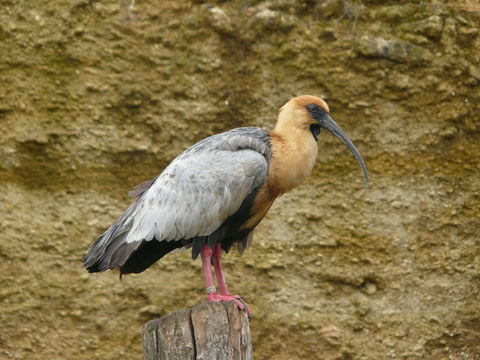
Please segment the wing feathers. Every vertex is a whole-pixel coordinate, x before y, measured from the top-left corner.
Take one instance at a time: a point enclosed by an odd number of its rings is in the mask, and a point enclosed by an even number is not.
[[[157,179],[139,200],[139,205],[133,216],[133,225],[125,241],[132,242],[143,240],[151,240],[154,234],[156,238],[168,241],[173,241],[201,236],[207,236],[220,227],[223,222],[239,208],[242,202],[254,186],[257,173],[263,174],[268,167],[265,158],[260,154],[251,150],[235,151],[225,151],[207,152],[174,161]],[[155,234],[155,224],[157,224],[159,231]],[[199,180],[192,183],[192,177]]]
[[[135,186],[128,194],[131,197],[136,198],[141,196],[153,183],[156,179],[157,178],[154,179],[145,181]]]
[[[214,244],[224,236],[227,230],[220,225],[238,210],[247,196],[265,180],[268,170],[269,149],[265,141],[266,133],[254,128],[242,128],[208,138],[190,148],[175,159],[157,178],[138,185],[129,193],[137,199],[118,220],[98,239],[90,247],[84,261],[84,265],[90,271],[101,271],[120,267],[122,272],[135,272],[151,260],[156,261],[159,257],[151,255],[138,267],[132,263],[133,259],[140,262],[140,252],[144,257],[148,249],[157,251],[163,255],[167,252],[192,242],[192,257],[197,257],[204,243]]]

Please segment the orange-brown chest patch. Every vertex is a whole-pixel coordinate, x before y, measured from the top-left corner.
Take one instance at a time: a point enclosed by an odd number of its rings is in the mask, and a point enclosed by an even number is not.
[[[254,227],[261,221],[268,211],[277,197],[281,195],[277,190],[272,184],[268,177],[264,184],[259,190],[254,200],[251,212],[251,216],[245,223],[242,227],[242,229],[250,229]]]
[[[294,131],[287,137],[274,132],[271,135],[272,159],[271,160],[268,174],[264,184],[259,190],[253,203],[250,217],[241,228],[246,229],[255,227],[262,219],[266,214],[272,205],[276,198],[289,191],[303,182],[310,174],[313,168],[317,155],[318,148],[313,136],[308,132]]]

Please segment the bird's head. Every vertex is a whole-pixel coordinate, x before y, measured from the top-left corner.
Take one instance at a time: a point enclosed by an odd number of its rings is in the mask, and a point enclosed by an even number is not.
[[[368,186],[368,176],[366,168],[362,158],[355,146],[344,132],[332,118],[329,114],[329,108],[326,102],[322,99],[318,97],[307,95],[303,95],[291,99],[280,109],[277,124],[275,130],[287,133],[296,129],[309,131],[316,142],[322,129],[329,131],[343,142],[353,154],[359,164],[364,177],[365,185]]]

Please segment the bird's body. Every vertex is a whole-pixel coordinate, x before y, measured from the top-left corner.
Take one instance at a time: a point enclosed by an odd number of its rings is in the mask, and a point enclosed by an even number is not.
[[[93,244],[90,254],[98,256],[85,259],[86,267],[93,272],[119,268],[122,274],[141,272],[168,252],[181,247],[192,247],[192,257],[196,258],[205,242],[215,245],[219,240],[226,252],[235,242],[239,242],[241,248],[245,246],[249,233],[255,226],[244,226],[251,217],[252,204],[256,194],[265,182],[271,158],[268,133],[258,128],[247,127],[236,129],[206,138],[183,152],[153,181],[145,184],[143,189],[134,193],[136,200],[126,212]]]
[[[121,274],[140,273],[160,258],[178,248],[191,247],[193,259],[201,253],[207,288],[213,293],[211,279],[207,277],[212,264],[215,268],[222,295],[228,295],[220,264],[220,247],[227,253],[235,243],[242,254],[251,241],[254,229],[266,214],[277,197],[299,185],[311,174],[318,152],[317,137],[321,128],[327,129],[343,140],[359,161],[365,176],[366,172],[360,156],[350,141],[328,115],[328,107],[322,99],[311,96],[303,96],[292,99],[280,110],[276,127],[272,132],[252,127],[238,128],[204,139],[183,152],[154,180],[141,184],[131,192],[137,199],[112,226],[91,245],[84,260],[84,265],[91,273],[119,268]]]

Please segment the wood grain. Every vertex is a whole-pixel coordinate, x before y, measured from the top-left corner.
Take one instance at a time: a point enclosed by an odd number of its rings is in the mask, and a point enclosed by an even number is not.
[[[144,343],[144,360],[252,360],[253,356],[248,319],[246,313],[238,308],[234,302],[226,302],[218,303],[213,302],[201,304],[189,310],[177,311],[161,318],[150,321],[143,326],[142,332]]]

